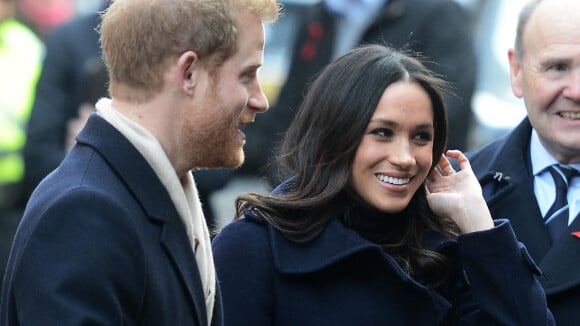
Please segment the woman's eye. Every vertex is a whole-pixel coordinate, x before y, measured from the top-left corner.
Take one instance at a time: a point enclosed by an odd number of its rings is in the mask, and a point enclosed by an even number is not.
[[[392,130],[383,128],[377,128],[379,129],[375,129],[371,132],[374,136],[375,135],[383,137],[389,137],[393,135],[393,134]]]
[[[430,133],[426,132],[422,132],[417,134],[414,136],[414,139],[421,141],[423,141],[427,142],[432,140],[433,139],[433,135]]]

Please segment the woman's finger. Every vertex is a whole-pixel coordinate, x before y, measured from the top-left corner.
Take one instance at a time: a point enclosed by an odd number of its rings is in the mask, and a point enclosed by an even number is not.
[[[445,155],[442,155],[438,163],[438,168],[441,174],[442,175],[447,176],[452,174],[456,172],[453,168],[449,161]]]
[[[461,151],[457,150],[448,150],[446,154],[448,156],[456,160],[458,163],[461,170],[466,169],[471,169],[471,167],[468,159]]]

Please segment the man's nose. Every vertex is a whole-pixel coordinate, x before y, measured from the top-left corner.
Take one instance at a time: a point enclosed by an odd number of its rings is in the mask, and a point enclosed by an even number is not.
[[[250,95],[249,101],[248,102],[248,106],[254,110],[258,112],[265,112],[267,111],[269,107],[269,103],[267,98],[259,82],[257,82]]]
[[[576,68],[570,76],[566,86],[564,90],[563,91],[563,95],[567,98],[577,103],[580,103],[580,68]]]

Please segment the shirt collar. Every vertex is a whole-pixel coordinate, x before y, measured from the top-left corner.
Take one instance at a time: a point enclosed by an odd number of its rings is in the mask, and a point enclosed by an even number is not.
[[[534,177],[546,170],[549,166],[554,165],[559,163],[552,155],[543,145],[540,141],[539,136],[536,130],[532,129],[531,139],[530,144],[530,151],[532,170]],[[580,171],[580,163],[575,163],[567,165]]]

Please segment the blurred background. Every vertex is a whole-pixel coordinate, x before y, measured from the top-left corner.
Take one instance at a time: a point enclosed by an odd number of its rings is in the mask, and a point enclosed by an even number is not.
[[[475,119],[469,141],[470,149],[475,149],[504,133],[520,121],[525,115],[525,110],[521,101],[513,96],[509,83],[509,70],[506,50],[513,44],[518,11],[526,0],[454,0],[463,6],[472,17],[472,27],[476,51],[478,58],[478,80],[475,94],[472,101],[472,109]],[[264,89],[271,103],[275,103],[280,88],[285,80],[298,17],[310,6],[321,0],[281,0],[283,11],[281,18],[274,24],[266,25],[267,42],[263,67],[260,72]],[[42,39],[53,28],[77,16],[93,12],[98,9],[103,0],[17,0],[19,5],[17,17],[32,27]]]
[[[27,25],[44,40],[47,34],[54,28],[76,17],[93,12],[98,9],[104,0],[15,0],[16,4],[16,18]]]
[[[514,42],[518,11],[526,0],[454,0],[464,7],[471,18],[471,24],[464,27],[471,29],[477,57],[477,79],[475,93],[471,102],[471,109],[474,114],[468,141],[469,150],[474,150],[505,133],[517,124],[525,115],[525,110],[521,101],[513,96],[510,88],[507,50]],[[267,42],[265,51],[264,64],[259,73],[265,91],[271,104],[275,104],[279,91],[287,76],[291,52],[296,35],[298,19],[320,0],[280,0],[283,7],[281,18],[274,24],[266,25]],[[93,14],[101,8],[105,0],[0,0],[0,3],[15,3],[13,18],[29,28],[37,37],[41,44],[46,42],[51,32],[61,25],[80,17]],[[218,220],[217,225],[222,225],[231,220],[234,210],[234,199],[238,194],[249,191],[266,192],[270,190],[269,184],[258,178],[233,178],[225,183],[224,187],[210,194],[208,200]],[[9,81],[4,93],[0,93],[0,104],[15,93],[9,87],[17,87]],[[9,188],[0,184],[0,207],[6,206],[3,202],[3,195],[10,192]],[[0,226],[0,233],[4,229],[11,231],[18,219],[17,213],[14,218],[10,220],[11,226],[7,228]],[[5,107],[0,105],[1,118],[7,116]],[[17,67],[23,64],[0,62]],[[11,237],[10,232],[0,236],[0,238]],[[9,214],[1,211],[1,220]],[[26,130],[26,121],[23,121],[21,128]],[[35,78],[30,86],[34,89]],[[44,55],[39,50],[39,57]],[[8,60],[1,56],[0,60]]]
[[[513,45],[518,13],[525,0],[454,0],[463,6],[472,17],[472,26],[466,26],[473,29],[475,46],[478,62],[478,78],[475,94],[472,101],[472,108],[475,119],[469,141],[471,149],[475,149],[502,134],[517,124],[525,115],[525,109],[522,102],[512,94],[509,82],[509,69],[507,55],[507,49]],[[284,9],[281,19],[272,25],[267,25],[266,38],[265,62],[260,72],[264,89],[269,98],[271,103],[275,103],[278,92],[286,77],[292,43],[296,33],[295,23],[303,12],[320,0],[283,0]]]

